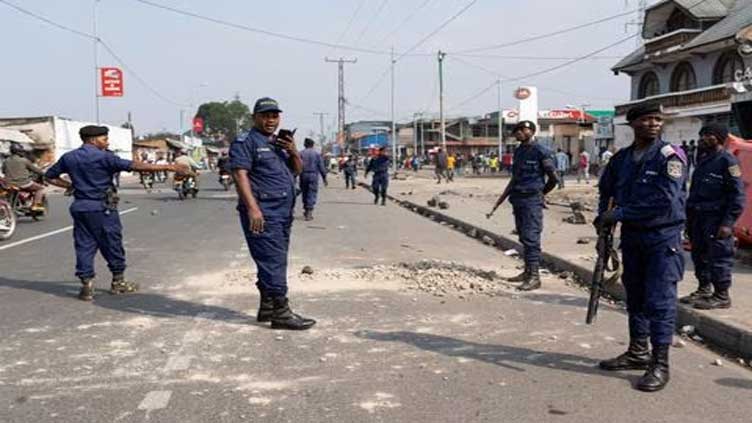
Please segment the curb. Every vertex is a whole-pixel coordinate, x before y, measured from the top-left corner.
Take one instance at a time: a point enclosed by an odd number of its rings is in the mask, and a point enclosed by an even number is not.
[[[702,337],[707,343],[725,350],[745,359],[752,359],[752,331],[735,323],[726,322],[682,304],[677,304],[677,329],[687,325],[694,326],[696,334]],[[515,249],[521,251],[522,245],[511,238],[494,233],[474,225],[449,216],[438,211],[404,200],[398,199],[391,195],[386,195],[389,199],[406,209],[437,222],[445,222],[449,227],[470,237],[480,240],[488,245],[502,250]],[[550,253],[542,252],[542,259],[544,266],[554,271],[567,271],[573,273],[578,284],[588,287],[593,275],[592,270]],[[604,286],[605,294],[621,301],[625,301],[625,293],[621,284]],[[370,186],[362,182],[358,182],[360,186],[370,190]],[[492,239],[493,245],[489,243],[482,240]]]

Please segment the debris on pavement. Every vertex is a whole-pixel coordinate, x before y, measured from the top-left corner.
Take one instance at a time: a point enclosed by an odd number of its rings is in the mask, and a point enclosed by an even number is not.
[[[519,254],[519,252],[515,249],[510,249],[505,251],[504,250],[504,255],[509,257],[512,256],[518,256]]]
[[[301,274],[310,275],[312,275],[314,272],[313,268],[310,266],[304,266],[301,271]]]
[[[686,326],[682,326],[679,332],[680,334],[685,335],[689,335],[687,336],[694,334],[695,330],[695,327],[691,325],[684,325]]]
[[[440,209],[444,210],[449,209],[449,203],[445,201],[440,201],[438,204],[439,209]]]
[[[437,207],[440,200],[441,199],[437,196],[434,196],[426,202],[429,207]]]
[[[712,363],[714,366],[723,367],[724,364],[722,360],[721,359],[717,359]]]
[[[586,245],[590,244],[591,241],[590,238],[586,237],[580,237],[582,238],[578,238],[576,243],[580,245]]]

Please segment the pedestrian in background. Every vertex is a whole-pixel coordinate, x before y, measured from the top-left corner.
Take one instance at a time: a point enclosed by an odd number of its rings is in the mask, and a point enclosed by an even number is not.
[[[302,196],[304,209],[304,218],[307,222],[313,220],[313,212],[316,205],[319,185],[319,175],[325,186],[328,186],[327,177],[327,171],[320,153],[314,149],[315,141],[310,138],[305,138],[304,143],[305,149],[300,153],[303,169],[299,179]]]
[[[578,168],[577,182],[580,183],[582,179],[586,179],[585,180],[588,185],[590,181],[590,155],[586,150],[581,148],[579,157]]]
[[[448,177],[446,174],[448,164],[447,161],[447,156],[443,149],[439,148],[436,154],[435,159],[435,176],[437,180],[437,184],[441,183],[442,178],[444,178],[448,181]]]
[[[557,149],[557,152],[555,156],[557,175],[558,173],[558,189],[562,189],[565,188],[565,176],[570,167],[569,157],[561,149]]]
[[[346,189],[356,189],[356,181],[358,161],[351,153],[348,157],[344,167],[344,172],[346,184]]]
[[[372,189],[374,196],[374,205],[377,205],[380,198],[382,207],[386,205],[386,199],[389,182],[389,169],[391,164],[391,160],[386,147],[381,147],[377,156],[370,160],[365,172],[366,179],[370,172],[373,172]]]
[[[733,228],[736,221],[742,214],[745,202],[744,185],[740,166],[735,156],[724,149],[724,145],[728,136],[727,128],[716,123],[701,128],[697,166],[693,174],[689,197],[687,201],[687,226],[696,277],[699,283],[698,289],[689,295],[680,299],[681,303],[692,304],[695,308],[707,310],[731,308],[731,301],[729,291],[732,281],[734,258],[734,243]]]
[[[456,159],[454,155],[455,154],[449,154],[447,157],[447,170],[446,177],[447,175],[447,180],[451,182],[453,180],[455,173]]]

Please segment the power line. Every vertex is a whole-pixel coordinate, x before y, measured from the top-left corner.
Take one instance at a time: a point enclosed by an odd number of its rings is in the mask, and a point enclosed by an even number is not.
[[[311,45],[315,45],[344,50],[381,55],[389,55],[391,52],[365,48],[329,42],[285,34],[266,30],[252,27],[202,15],[145,0],[132,0],[154,8],[155,8],[209,22],[243,31],[255,33],[290,41],[294,41]]]
[[[530,56],[508,55],[471,54],[453,53],[452,57],[476,58],[483,59],[497,59],[514,60],[537,61],[562,61],[571,60],[575,58],[570,56]],[[607,55],[600,56],[594,56],[589,59],[593,60],[617,60],[622,58],[625,56]]]
[[[354,12],[350,18],[345,28],[337,39],[336,44],[340,43],[345,35],[349,31],[353,24],[361,9],[362,9],[366,2],[366,0],[361,0]]]
[[[132,76],[148,90],[157,97],[168,103],[181,107],[185,106],[166,97],[154,88],[131,67],[102,39],[93,35],[64,25],[26,9],[20,7],[5,0],[0,0],[1,3],[16,10],[21,13],[46,23],[57,28],[68,32],[97,42]]]
[[[357,38],[354,43],[356,45],[360,42],[370,27],[373,23],[379,16],[389,1],[390,0],[382,0],[378,8],[368,21],[366,25],[364,25],[361,32]]]
[[[592,26],[620,18],[632,14],[638,10],[629,10],[631,11],[621,13],[603,18],[583,24],[548,33],[504,43],[495,45],[458,51],[450,54],[461,54],[492,50],[513,46],[552,37]]]
[[[396,34],[405,24],[411,20],[433,0],[425,0],[409,14],[391,31],[384,36],[379,42],[380,43],[384,42]]]
[[[412,47],[401,54],[395,59],[395,62],[400,60],[402,58],[411,53],[431,38],[438,33],[455,20],[463,14],[479,0],[472,0],[456,13],[449,18],[440,25],[434,30],[420,40]]]

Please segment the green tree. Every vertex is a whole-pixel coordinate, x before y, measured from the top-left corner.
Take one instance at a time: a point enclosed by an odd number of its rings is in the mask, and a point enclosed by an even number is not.
[[[249,130],[252,125],[252,119],[250,110],[248,106],[237,98],[231,101],[217,102],[210,102],[202,104],[199,108],[196,115],[204,120],[204,136],[222,139],[226,142],[230,142],[238,135],[239,131]]]

